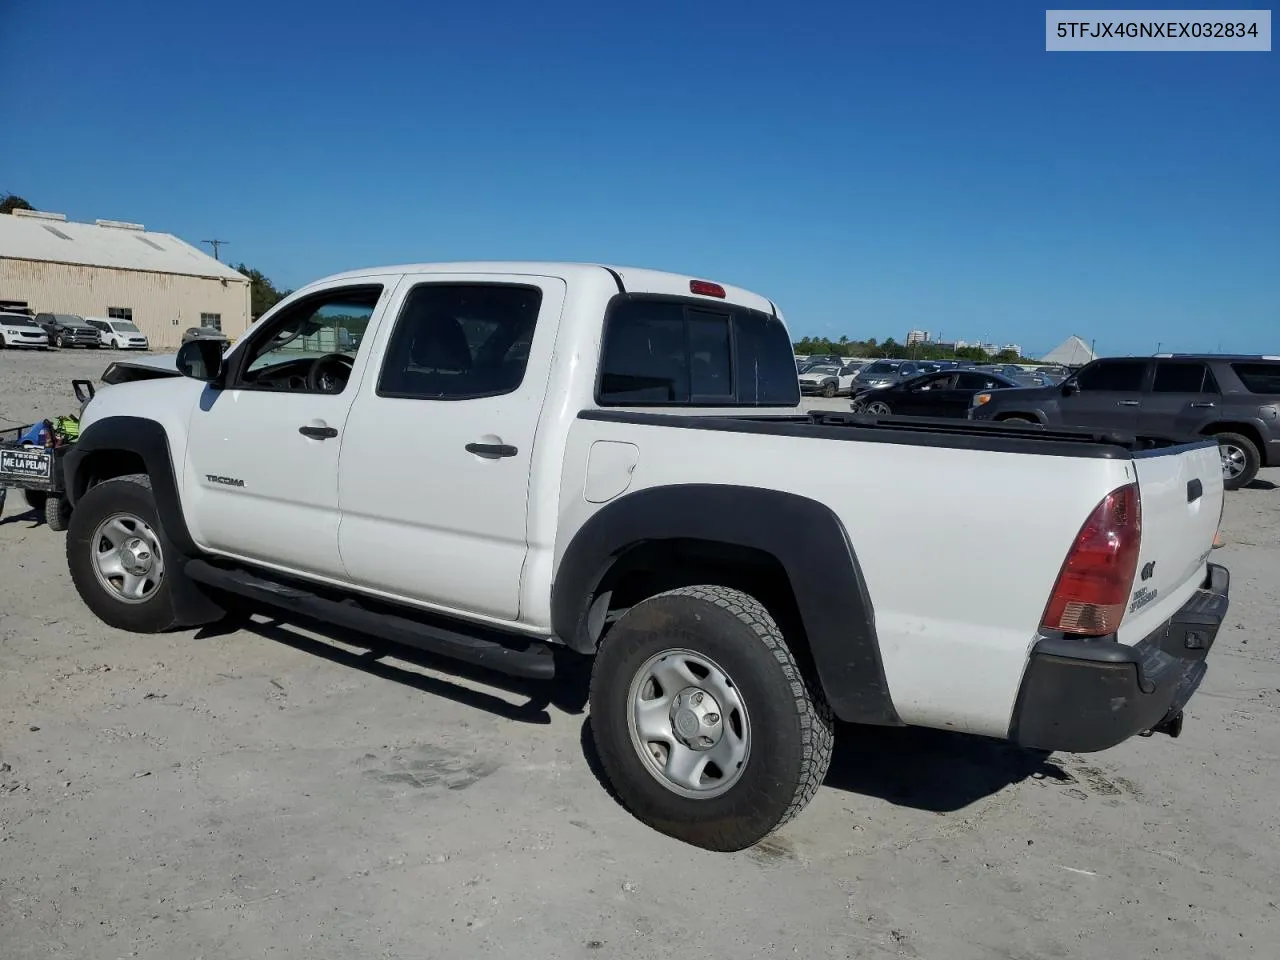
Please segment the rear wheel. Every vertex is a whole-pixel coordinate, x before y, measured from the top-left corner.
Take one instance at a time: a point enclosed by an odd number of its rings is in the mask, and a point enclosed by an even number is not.
[[[773,618],[754,597],[726,587],[705,585],[676,589],[642,601],[623,615],[609,632],[594,665],[591,683],[591,728],[601,763],[620,800],[637,818],[665,834],[707,849],[731,852],[752,845],[793,818],[813,798],[830,764],[834,724],[822,694],[807,682]]]
[[[1015,415],[1000,417],[999,422],[1014,423],[1020,423],[1033,424],[1037,422],[1037,421],[1030,417]]]
[[[1219,433],[1215,437],[1218,442],[1222,466],[1224,487],[1229,490],[1236,490],[1249,484],[1256,476],[1261,465],[1258,448],[1248,437],[1234,433]]]

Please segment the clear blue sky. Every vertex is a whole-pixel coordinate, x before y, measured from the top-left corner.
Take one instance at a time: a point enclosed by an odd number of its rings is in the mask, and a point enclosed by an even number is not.
[[[0,0],[0,109],[7,142],[0,158],[0,188],[77,219],[124,218],[195,240],[226,238],[225,259],[249,262],[286,287],[358,265],[433,259],[564,258],[667,268],[742,284],[775,298],[797,334],[903,337],[910,327],[1046,350],[1074,332],[1112,353],[1216,349],[1280,353],[1280,54],[1044,53],[1044,7],[1024,2],[648,2],[362,2]]]

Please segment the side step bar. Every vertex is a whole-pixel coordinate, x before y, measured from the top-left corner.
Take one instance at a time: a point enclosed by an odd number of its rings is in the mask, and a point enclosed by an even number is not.
[[[279,582],[241,569],[221,567],[200,559],[192,559],[185,564],[184,573],[194,581],[311,619],[336,625],[360,633],[513,676],[535,679],[551,679],[555,673],[554,653],[549,645],[535,639],[513,636],[507,641],[504,635],[488,630],[489,637],[470,635],[395,614],[370,610],[351,600],[332,600],[297,586]]]

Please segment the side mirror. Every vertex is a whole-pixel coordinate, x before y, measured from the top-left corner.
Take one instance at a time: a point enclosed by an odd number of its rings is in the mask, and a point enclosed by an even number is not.
[[[176,355],[176,367],[179,373],[190,378],[211,383],[219,379],[221,373],[223,348],[219,341],[204,339],[194,339],[182,345]]]
[[[1067,380],[1062,383],[1061,388],[1063,396],[1071,396],[1079,392],[1080,388],[1075,380]]]

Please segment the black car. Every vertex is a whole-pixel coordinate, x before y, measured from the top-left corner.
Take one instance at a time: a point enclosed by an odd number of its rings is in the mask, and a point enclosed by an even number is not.
[[[929,374],[864,393],[856,397],[852,405],[853,410],[881,416],[896,415],[963,418],[967,416],[972,400],[977,394],[1019,387],[1017,382],[1000,374],[961,370],[947,370]]]
[[[1184,440],[1209,436],[1217,438],[1222,458],[1224,485],[1233,490],[1251,483],[1261,466],[1280,466],[1280,357],[1211,355],[1176,355],[1169,357],[1123,357],[1099,359],[1088,364],[1060,384],[993,395],[971,409],[973,419],[1031,422],[1050,425],[1080,426],[1100,430]]]

